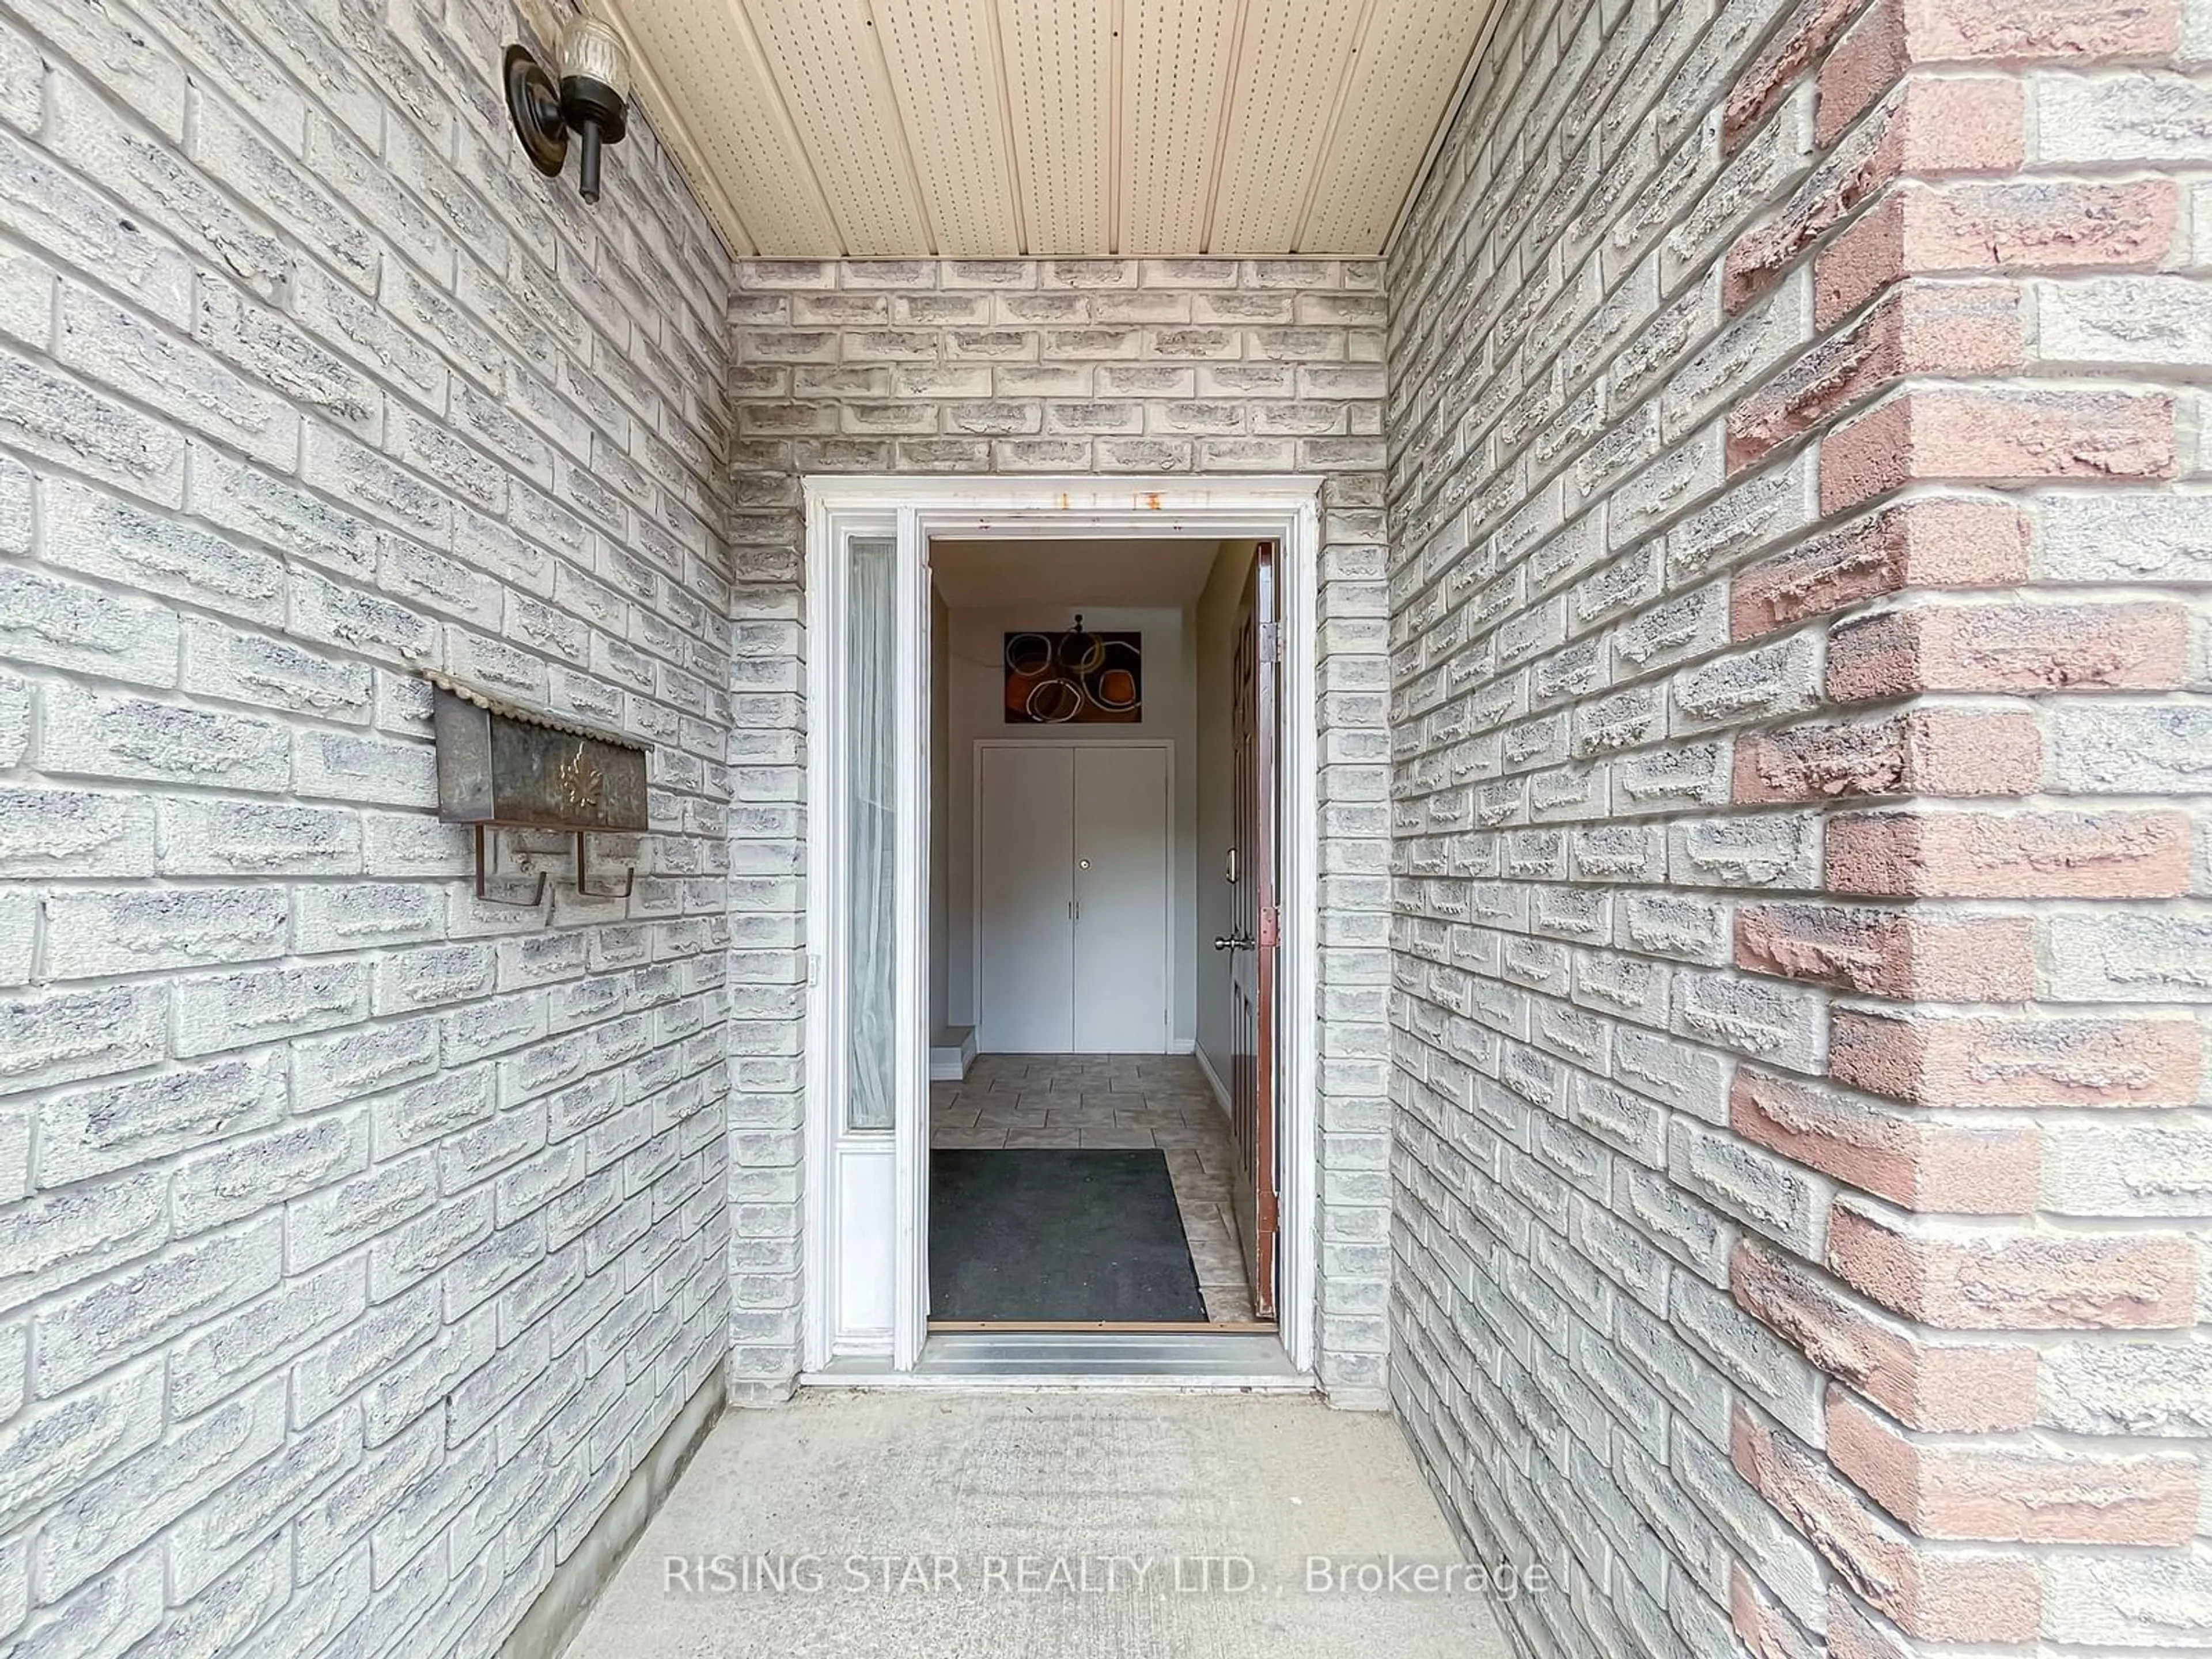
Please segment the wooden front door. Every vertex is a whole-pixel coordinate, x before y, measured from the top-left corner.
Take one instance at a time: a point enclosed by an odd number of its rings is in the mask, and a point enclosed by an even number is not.
[[[1277,1317],[1276,1009],[1279,921],[1277,901],[1279,641],[1277,547],[1261,543],[1242,600],[1232,682],[1232,753],[1236,770],[1231,933],[1213,943],[1231,954],[1231,1079],[1232,1127],[1239,1160],[1232,1197],[1256,1318]]]

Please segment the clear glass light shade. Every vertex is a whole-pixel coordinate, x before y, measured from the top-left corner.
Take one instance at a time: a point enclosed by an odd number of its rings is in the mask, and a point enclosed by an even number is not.
[[[621,38],[609,24],[591,16],[578,16],[563,34],[560,52],[560,77],[564,80],[575,76],[597,81],[609,87],[619,97],[626,100],[630,90],[629,58]]]

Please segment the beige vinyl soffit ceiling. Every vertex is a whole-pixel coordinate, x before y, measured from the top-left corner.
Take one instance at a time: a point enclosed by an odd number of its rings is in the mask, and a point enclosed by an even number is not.
[[[1453,99],[1488,12],[1491,0],[602,0],[632,45],[647,107],[696,173],[725,234],[739,253],[799,258],[1378,254]]]

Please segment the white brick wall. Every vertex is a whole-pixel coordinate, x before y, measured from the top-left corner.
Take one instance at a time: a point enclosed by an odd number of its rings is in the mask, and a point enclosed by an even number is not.
[[[1747,1395],[1795,1425],[1818,1416],[1815,1371],[1729,1299],[1729,1249],[1746,1231],[1808,1252],[1825,1189],[1803,1172],[1726,1131],[1735,1057],[1818,1070],[1826,1036],[1823,994],[1733,972],[1730,900],[1753,890],[1819,884],[1814,813],[1731,808],[1730,733],[1817,704],[1820,657],[1802,635],[1732,650],[1724,564],[1813,517],[1809,473],[1791,465],[1726,481],[1718,410],[1812,334],[1806,276],[1723,326],[1718,262],[1735,227],[1801,175],[1810,155],[1810,103],[1795,103],[1724,161],[1718,106],[1783,5],[1506,0],[1480,70],[1388,262],[1395,918],[1392,1396],[1440,1496],[1489,1558],[1546,1565],[1560,1589],[1519,1598],[1505,1611],[1531,1650],[1578,1658],[1730,1653],[1730,1559],[1818,1613],[1819,1560],[1729,1467],[1729,1401]]]
[[[513,19],[489,0],[6,0],[0,16],[0,1649],[30,1656],[489,1654],[726,1348],[725,1054],[730,623],[723,514],[726,256],[642,122],[611,155],[597,210],[524,165],[495,85]],[[641,735],[657,744],[634,899],[579,900],[556,840],[509,860],[553,872],[552,898],[536,914],[473,901],[466,833],[437,823],[422,665]]]
[[[1379,1404],[1384,1375],[1388,1114],[1384,997],[1386,778],[1381,489],[1382,303],[1371,261],[1074,260],[740,261],[731,307],[735,658],[732,1125],[733,1377],[778,1393],[798,1367],[803,884],[795,872],[805,808],[800,477],[825,473],[1309,474],[1322,479],[1319,691],[1322,703],[1321,1375],[1340,1401]]]

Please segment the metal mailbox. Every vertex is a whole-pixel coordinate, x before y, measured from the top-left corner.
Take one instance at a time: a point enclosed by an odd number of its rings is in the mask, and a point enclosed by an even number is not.
[[[535,904],[543,898],[546,878],[542,872],[530,897],[517,898],[495,882],[484,832],[503,829],[561,830],[576,835],[577,890],[599,897],[624,897],[631,888],[595,888],[588,882],[586,836],[594,832],[639,832],[647,829],[647,744],[505,702],[437,675],[425,675],[435,690],[434,722],[441,818],[474,825],[477,848],[477,891],[487,902]]]

